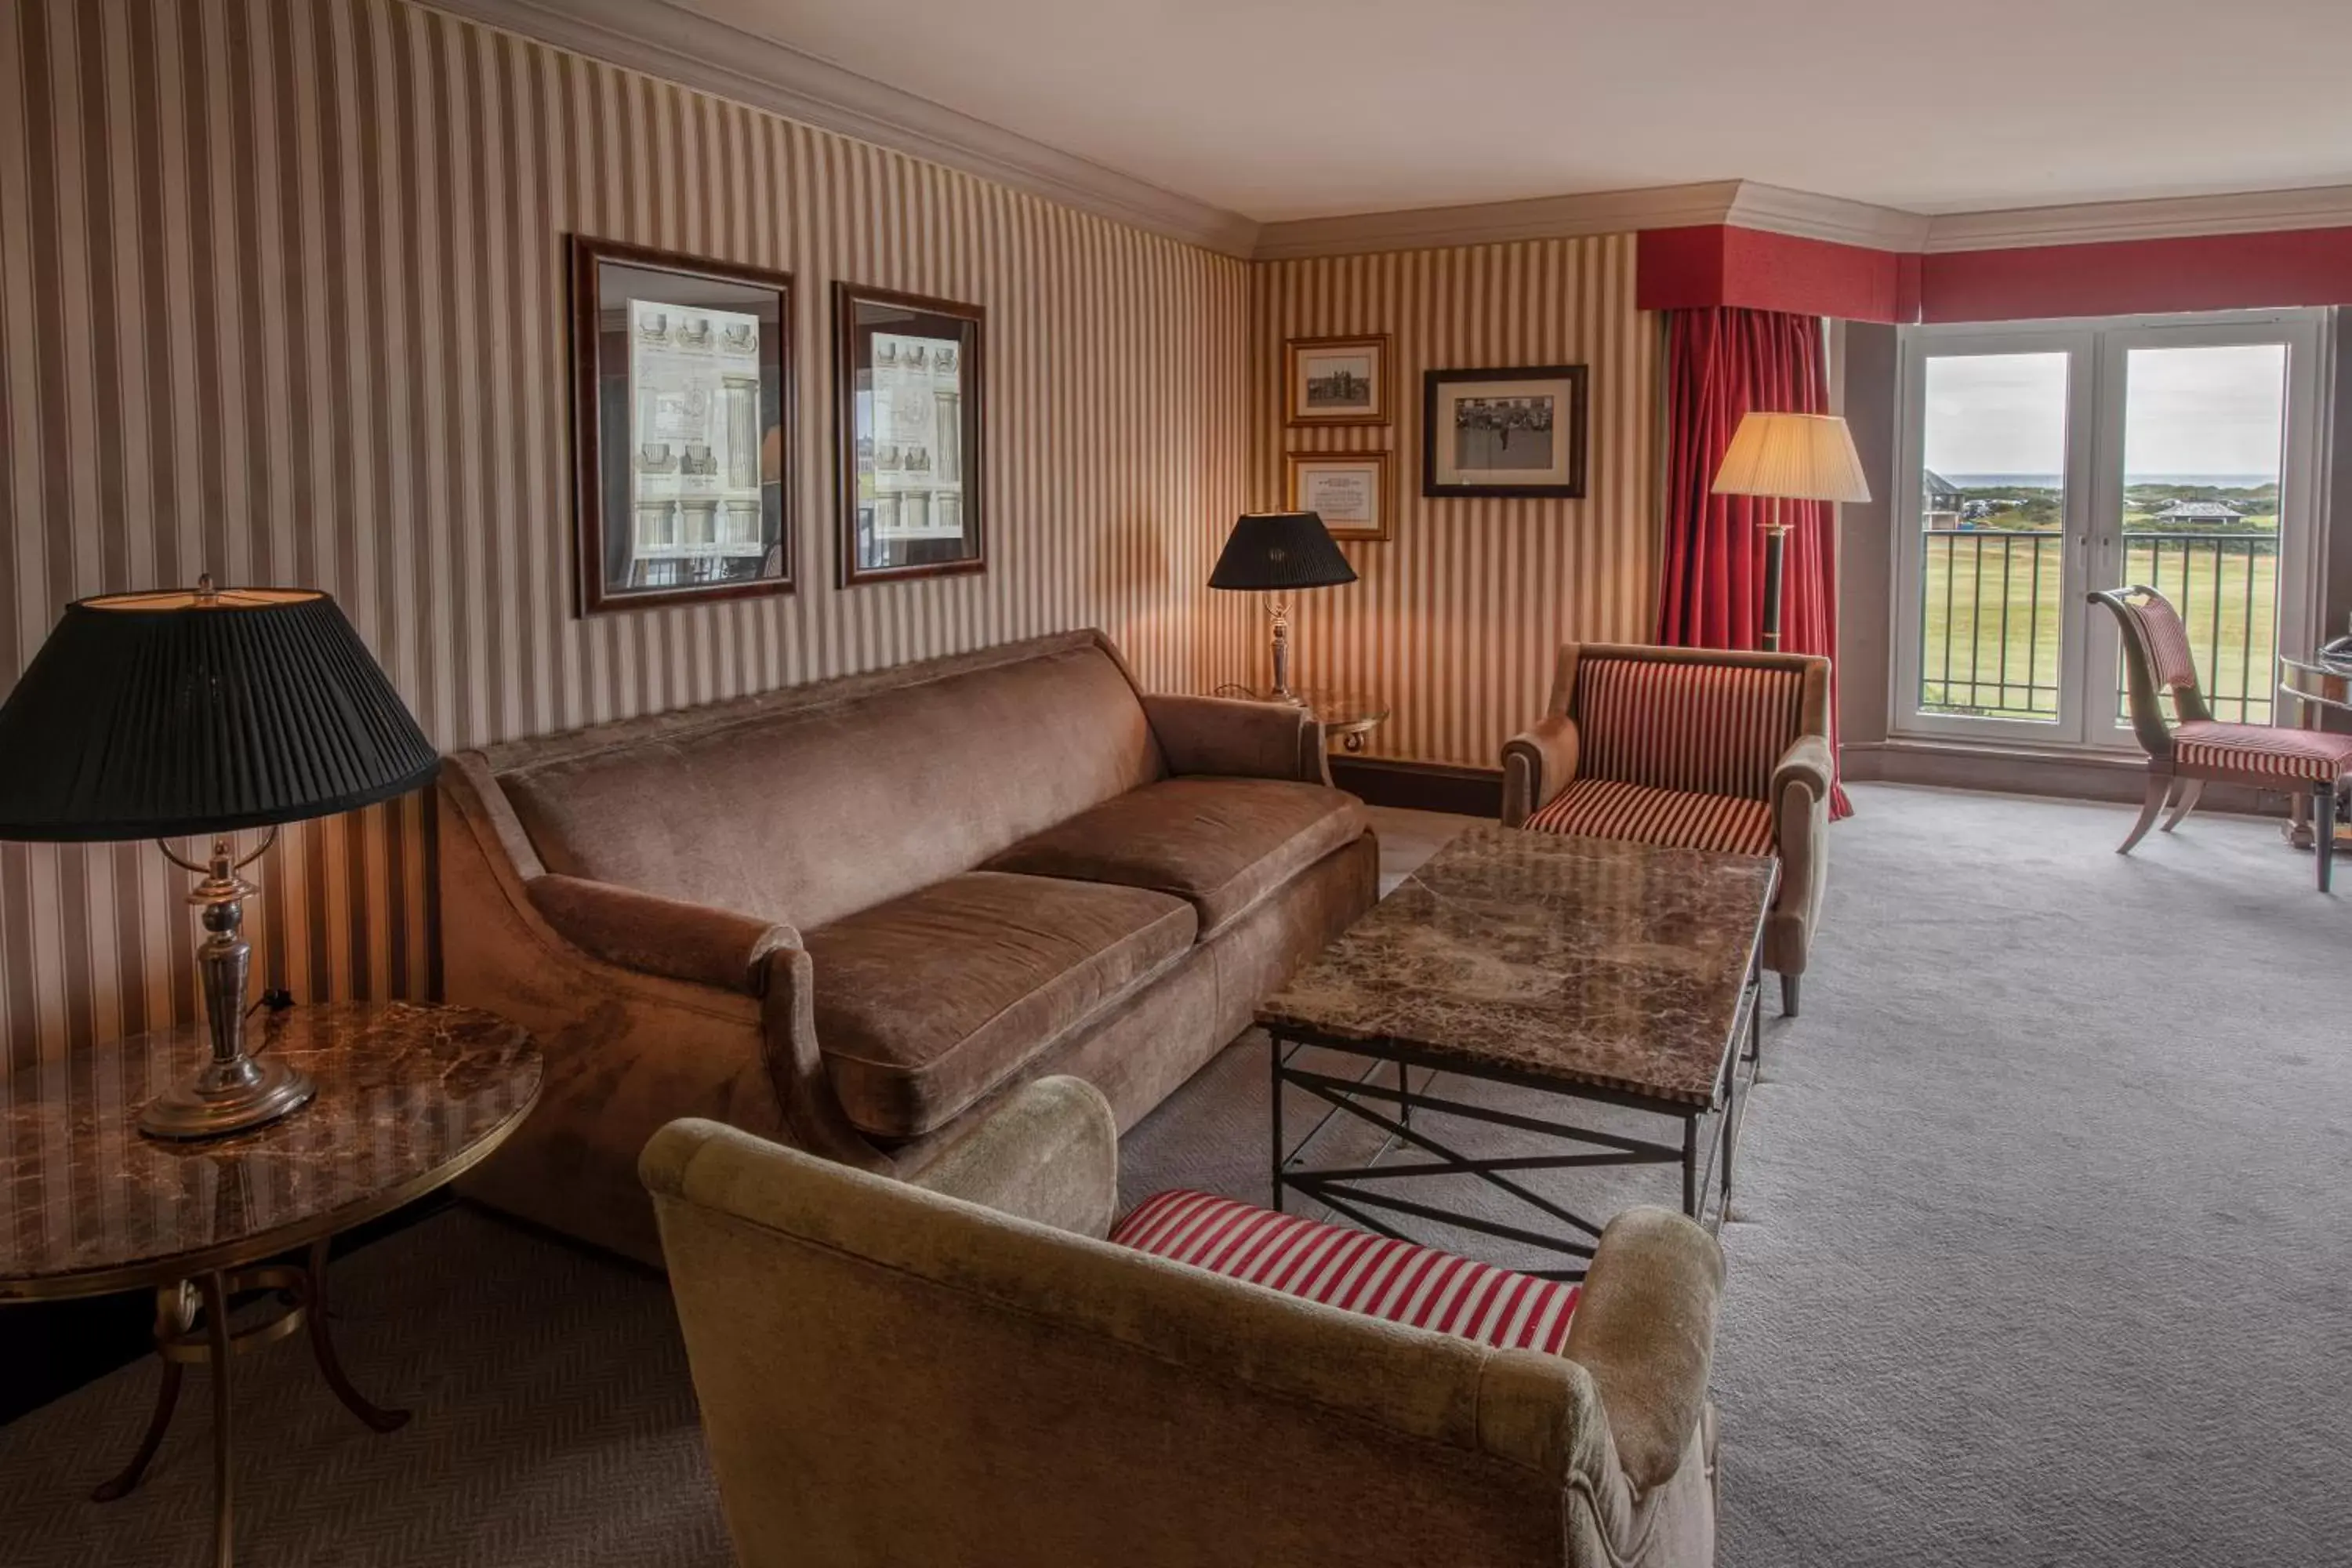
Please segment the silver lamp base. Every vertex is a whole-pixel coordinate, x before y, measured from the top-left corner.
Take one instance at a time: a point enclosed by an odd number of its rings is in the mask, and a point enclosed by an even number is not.
[[[204,877],[189,895],[208,934],[195,952],[207,1018],[211,1057],[192,1080],[170,1089],[142,1108],[137,1123],[144,1135],[162,1140],[198,1140],[222,1137],[268,1123],[309,1103],[316,1087],[308,1076],[278,1058],[257,1057],[246,1049],[244,1025],[251,950],[241,935],[243,901],[258,891],[236,873],[266,852],[277,837],[274,826],[259,847],[238,861],[227,838],[215,839],[208,863],[192,862],[162,845],[167,858]]]
[[[315,1095],[315,1084],[308,1075],[274,1058],[241,1056],[226,1064],[208,1064],[194,1080],[169,1089],[141,1109],[138,1128],[150,1137],[171,1140],[201,1140],[221,1137],[268,1123],[307,1104]]]

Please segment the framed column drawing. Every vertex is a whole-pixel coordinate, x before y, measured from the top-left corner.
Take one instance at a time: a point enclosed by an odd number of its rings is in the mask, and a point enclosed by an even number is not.
[[[795,479],[792,279],[789,275],[575,235],[570,238],[575,461],[575,552],[582,615],[793,592],[795,552],[790,497]]]
[[[834,287],[838,581],[843,586],[985,570],[984,434],[985,312],[982,307],[836,281]]]

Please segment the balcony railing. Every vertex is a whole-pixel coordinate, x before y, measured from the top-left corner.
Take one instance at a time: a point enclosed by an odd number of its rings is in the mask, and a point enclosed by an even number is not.
[[[2064,581],[2065,541],[2058,533],[1981,530],[1927,530],[1924,535],[1920,709],[1926,712],[2043,721],[2055,721],[2059,710],[2061,626],[2081,593]],[[2273,716],[2277,534],[2126,531],[2124,582],[2156,587],[2178,607],[2189,634],[2202,689],[2218,720],[2267,724]],[[2096,622],[2095,635],[2114,635]]]

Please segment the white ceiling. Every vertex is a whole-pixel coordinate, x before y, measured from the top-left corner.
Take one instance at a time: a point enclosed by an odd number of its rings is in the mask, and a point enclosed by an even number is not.
[[[673,3],[1178,194],[1263,221],[1739,178],[1927,213],[2352,183],[2352,0],[677,0]]]

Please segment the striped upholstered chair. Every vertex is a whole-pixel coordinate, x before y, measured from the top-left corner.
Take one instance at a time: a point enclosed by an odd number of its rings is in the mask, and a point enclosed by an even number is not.
[[[1832,774],[1828,735],[1829,660],[1808,655],[1571,643],[1560,648],[1546,714],[1503,749],[1505,826],[1674,847],[1780,857],[1782,880],[1764,936],[1763,963],[1780,975],[1784,1014],[1797,1015],[1801,976],[1825,882],[1825,836]]]
[[[2089,601],[2105,605],[2120,622],[2128,703],[2136,736],[2149,758],[2143,809],[2117,853],[2127,853],[2138,844],[2167,804],[2174,805],[2163,830],[2173,831],[2195,806],[2208,780],[2273,791],[2309,791],[2315,813],[2318,890],[2330,890],[2337,791],[2352,774],[2352,736],[2311,730],[2216,721],[2200,690],[2188,634],[2174,605],[2152,587],[2091,592]],[[2161,702],[2168,695],[2177,724],[2168,724]]]

